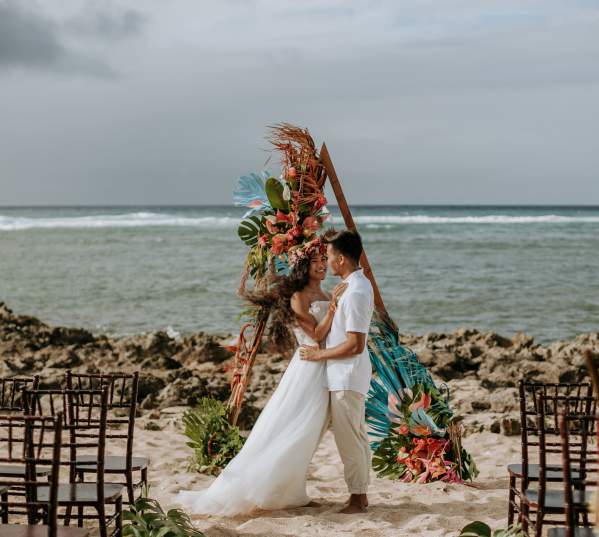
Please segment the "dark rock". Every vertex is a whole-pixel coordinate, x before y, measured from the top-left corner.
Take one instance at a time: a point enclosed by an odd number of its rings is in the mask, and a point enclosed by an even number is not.
[[[71,328],[57,327],[52,330],[49,339],[49,343],[53,345],[68,345],[77,344],[81,345],[94,342],[95,340],[94,336],[86,330],[78,328]]]
[[[475,412],[479,412],[488,410],[491,408],[491,404],[487,401],[483,400],[475,400],[471,402],[471,404],[472,410]]]
[[[141,401],[150,395],[157,395],[166,385],[164,379],[145,373],[140,375],[139,382],[138,396]]]

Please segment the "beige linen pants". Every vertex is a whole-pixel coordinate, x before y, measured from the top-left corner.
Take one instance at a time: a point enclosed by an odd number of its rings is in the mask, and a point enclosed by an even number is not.
[[[350,494],[366,494],[370,478],[371,455],[365,421],[365,396],[356,391],[330,391],[329,418],[323,430],[323,435],[328,427],[329,421],[332,421],[332,428],[336,444],[344,466],[344,476]]]

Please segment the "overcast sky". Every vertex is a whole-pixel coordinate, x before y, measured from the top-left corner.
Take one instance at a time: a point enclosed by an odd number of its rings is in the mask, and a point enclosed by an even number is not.
[[[369,1],[131,0],[0,0],[0,205],[55,204],[181,204],[230,203],[232,186],[237,176],[262,169],[268,155],[264,137],[266,125],[286,120],[309,128],[317,142],[326,141],[350,203],[599,203],[599,0],[410,0]],[[278,171],[273,161],[267,169]]]

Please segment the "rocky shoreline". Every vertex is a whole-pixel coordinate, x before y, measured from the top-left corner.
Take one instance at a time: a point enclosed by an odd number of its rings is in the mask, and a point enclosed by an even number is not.
[[[159,415],[161,410],[169,407],[194,404],[197,399],[204,396],[227,399],[232,353],[221,345],[232,337],[201,333],[175,339],[161,332],[118,338],[95,334],[80,328],[52,327],[31,316],[14,314],[5,304],[0,302],[0,377],[39,374],[44,387],[60,387],[66,368],[81,372],[120,371],[140,371],[140,407],[148,415]],[[518,333],[512,338],[468,328],[449,333],[428,333],[421,336],[411,335],[401,336],[402,343],[413,349],[439,382],[446,383],[450,390],[452,408],[462,416],[466,432],[485,431],[517,434],[517,383],[520,378],[541,382],[577,382],[587,377],[582,353],[586,348],[599,355],[599,332],[581,334],[569,340],[557,341],[545,346],[535,343],[533,336]],[[249,428],[275,387],[286,367],[288,357],[265,349],[257,358],[240,423],[242,427]]]

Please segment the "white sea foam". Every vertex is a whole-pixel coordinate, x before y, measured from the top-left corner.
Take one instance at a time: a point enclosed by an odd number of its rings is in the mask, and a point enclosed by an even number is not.
[[[48,217],[29,217],[0,215],[0,231],[14,231],[34,229],[80,229],[149,227],[151,226],[217,228],[235,227],[239,222],[239,218],[228,216],[188,216],[164,213],[142,212],[113,215],[66,216]],[[461,216],[397,215],[361,215],[353,217],[356,222],[372,228],[382,227],[386,228],[396,225],[409,224],[538,224],[599,223],[599,215],[557,215],[553,214],[539,215],[496,215]],[[334,224],[342,223],[341,217],[337,216],[331,219]]]
[[[353,218],[357,223],[362,224],[382,225],[405,224],[521,224],[554,223],[560,224],[565,223],[599,223],[599,216],[570,216],[550,215],[521,216],[501,215],[467,216],[437,216],[415,215],[362,215]],[[336,221],[341,221],[340,217],[333,220]]]
[[[33,229],[82,229],[105,228],[121,228],[161,226],[198,227],[230,227],[236,225],[239,220],[231,217],[221,216],[190,217],[163,213],[137,212],[117,215],[94,215],[86,216],[34,218],[0,215],[0,231],[13,231]]]

